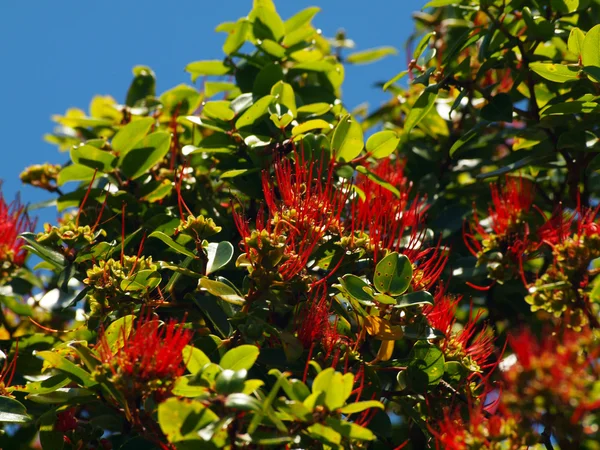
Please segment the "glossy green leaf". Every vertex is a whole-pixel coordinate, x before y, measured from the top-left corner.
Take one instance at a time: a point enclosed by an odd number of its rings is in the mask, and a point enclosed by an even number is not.
[[[374,408],[383,410],[384,406],[381,402],[374,400],[370,400],[366,401],[361,401],[354,403],[350,403],[343,407],[339,411],[343,414],[347,414],[345,415],[361,412],[367,409]]]
[[[332,150],[335,154],[336,160],[348,162],[352,160],[360,154],[364,146],[362,126],[350,115],[348,114],[341,118],[333,133],[331,144]]]
[[[197,434],[197,431],[219,420],[219,418],[216,414],[199,402],[174,398],[170,398],[158,405],[158,422],[162,431],[170,442],[177,442],[187,440],[200,440]]]
[[[353,64],[363,64],[373,62],[383,58],[389,55],[397,55],[397,50],[392,47],[380,47],[352,53],[346,57],[346,62]]]
[[[228,264],[233,256],[234,250],[233,246],[229,241],[224,241],[219,243],[211,243],[206,247],[207,258],[206,270],[205,271],[207,275],[219,270]]]
[[[286,34],[291,33],[301,28],[310,23],[314,16],[320,11],[320,7],[308,7],[288,19],[284,22],[285,30]]]
[[[438,94],[437,90],[426,88],[421,94],[407,114],[404,125],[404,130],[406,134],[409,134],[412,129],[430,112],[433,107]]]
[[[27,247],[45,261],[48,262],[58,269],[63,269],[67,264],[64,255],[52,248],[48,246],[40,244],[37,242],[35,233],[25,232],[20,235],[21,238],[27,242]]]
[[[348,294],[359,302],[369,304],[373,304],[373,296],[368,292],[369,285],[361,278],[352,274],[348,274],[338,279],[341,284]]]
[[[204,61],[199,61],[193,62],[187,65],[185,69],[188,72],[192,75],[192,81],[195,81],[198,77],[203,76],[218,76],[225,75],[230,73],[231,68],[225,65],[222,61],[218,60],[208,60]]]
[[[144,66],[135,66],[133,69],[134,78],[127,92],[126,103],[127,106],[133,106],[138,102],[155,95],[155,86],[156,84],[155,75],[151,68]]]
[[[35,354],[41,358],[52,367],[65,373],[70,378],[79,384],[85,387],[92,387],[98,384],[92,377],[91,374],[59,354],[52,351],[40,351]]]
[[[83,146],[74,147],[70,153],[71,160],[76,164],[96,169],[101,172],[111,172],[116,164],[116,157],[108,151],[101,150],[93,146],[87,145],[81,145]]]
[[[138,291],[150,291],[156,288],[162,280],[160,273],[153,270],[141,270],[120,281],[120,289],[127,292]]]
[[[200,281],[197,286],[205,289],[213,295],[222,299],[229,303],[236,305],[243,305],[245,302],[244,298],[239,295],[232,287],[227,284],[204,277]]]
[[[425,291],[417,291],[415,292],[406,293],[400,297],[396,298],[396,308],[403,308],[415,306],[420,305],[433,305],[434,301],[433,296],[429,292]]]
[[[247,377],[247,370],[243,369],[237,370],[225,369],[218,374],[215,380],[215,389],[218,395],[227,395],[235,393],[239,393],[243,390],[246,377]]]
[[[310,437],[318,440],[325,443],[337,446],[341,443],[342,437],[339,433],[330,427],[319,423],[316,423],[307,428],[307,432]]]
[[[151,117],[146,117],[130,122],[118,131],[113,138],[111,144],[113,149],[118,152],[121,156],[134,147],[141,139],[145,137],[155,122],[155,119]]]
[[[291,85],[282,81],[279,81],[272,86],[271,90],[271,94],[279,104],[283,105],[289,109],[292,113],[292,117],[296,117],[297,111],[294,91]]]
[[[366,143],[366,150],[374,157],[380,159],[388,156],[393,153],[400,141],[400,139],[396,132],[389,130],[385,130],[376,133],[369,137]]]
[[[119,166],[126,177],[130,179],[135,179],[144,175],[154,166],[163,160],[170,148],[171,136],[169,132],[157,131],[145,137],[137,143],[124,155],[119,158]]]
[[[297,112],[299,116],[320,116],[330,111],[332,107],[332,105],[328,103],[324,102],[320,102],[318,103],[314,103],[301,106],[297,108]]]
[[[577,57],[581,58],[582,53],[583,49],[583,43],[585,38],[585,34],[580,28],[575,27],[571,31],[569,35],[568,42],[568,50],[572,53],[576,55]]]
[[[242,46],[248,38],[248,36],[252,28],[252,24],[245,18],[241,18],[236,22],[234,27],[233,27],[228,31],[228,35],[223,45],[223,52],[228,56],[238,51]]]
[[[26,423],[32,420],[27,413],[25,406],[18,401],[9,397],[4,396],[0,396],[0,422],[7,423]]]
[[[393,252],[388,255],[378,262],[375,271],[373,282],[375,287],[380,293],[395,296],[403,294],[408,288],[412,279],[413,270],[411,262],[406,256]]]
[[[236,371],[244,369],[249,370],[253,366],[257,359],[259,354],[259,350],[258,347],[251,345],[240,345],[240,346],[233,348],[223,355],[219,364],[222,368]]]
[[[408,70],[405,70],[400,72],[392,78],[386,82],[383,86],[383,91],[387,90],[390,86],[399,81],[403,78],[408,74]]]
[[[260,118],[267,114],[269,106],[275,101],[275,97],[271,95],[266,95],[258,100],[249,107],[238,119],[235,124],[236,129],[240,129],[254,125]]]
[[[103,333],[104,339],[111,350],[114,352],[123,346],[133,327],[135,316],[133,315],[127,315],[117,319],[110,324]]]
[[[324,120],[320,119],[314,119],[302,123],[293,127],[292,132],[292,136],[297,136],[308,132],[314,130],[328,130],[332,127],[330,123]]]
[[[536,73],[547,80],[560,83],[577,80],[579,71],[578,67],[569,66],[562,64],[535,62],[528,66]]]
[[[61,186],[68,182],[75,181],[90,181],[94,178],[95,170],[90,167],[82,165],[76,164],[72,164],[61,169],[58,175],[57,180],[57,185]]]
[[[600,67],[600,25],[594,25],[586,34],[584,39],[581,53],[582,61],[585,66],[593,66]]]
[[[224,407],[244,411],[260,411],[262,407],[261,402],[255,398],[243,393],[234,393],[227,396],[225,400]]]
[[[221,101],[211,101],[204,104],[202,112],[206,116],[213,119],[225,121],[229,121],[233,119],[235,115],[234,111],[230,109],[230,101],[219,100]]]
[[[279,41],[285,33],[285,26],[282,20],[278,14],[271,0],[255,0],[253,9],[250,16],[254,18],[254,34],[257,39],[266,39],[271,38],[275,41]]]
[[[182,351],[183,359],[187,369],[191,374],[195,374],[199,372],[205,365],[211,362],[210,358],[203,352],[199,349],[188,344]]]
[[[415,343],[408,358],[411,358],[410,367],[413,371],[421,371],[427,375],[428,383],[430,385],[436,385],[443,378],[445,367],[444,353],[437,347],[426,342],[428,341],[421,340]]]
[[[375,434],[369,429],[361,426],[357,424],[332,417],[329,417],[326,421],[327,425],[328,425],[341,435],[351,440],[371,441],[376,439]]]

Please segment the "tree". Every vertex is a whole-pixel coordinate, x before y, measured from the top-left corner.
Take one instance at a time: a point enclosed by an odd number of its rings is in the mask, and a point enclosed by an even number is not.
[[[111,97],[94,97],[87,113],[75,108],[56,118],[61,131],[48,138],[71,155],[68,165],[34,165],[21,174],[22,181],[54,193],[61,219],[37,234],[24,206],[0,199],[1,329],[6,354],[0,377],[0,421],[5,425],[1,448],[34,448],[38,439],[43,449],[348,448],[467,449],[596,448],[599,437],[599,286],[600,228],[598,221],[598,90],[600,79],[600,4],[592,0],[432,0],[415,18],[415,35],[407,42],[412,54],[406,70],[381,85],[392,98],[375,111],[347,111],[341,98],[345,64],[364,64],[396,52],[391,46],[346,54],[351,41],[342,32],[328,40],[311,25],[316,6],[282,21],[271,0],[255,0],[249,16],[222,24],[224,60],[194,61],[185,68],[202,88],[181,84],[157,96],[154,75],[150,67],[137,66],[123,105]]]

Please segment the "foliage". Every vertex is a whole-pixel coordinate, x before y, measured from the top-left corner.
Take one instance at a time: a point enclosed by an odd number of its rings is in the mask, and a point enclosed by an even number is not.
[[[20,175],[23,182],[54,193],[61,218],[36,234],[23,206],[0,199],[0,336],[6,353],[0,376],[0,447],[59,449],[375,448],[445,449],[598,448],[600,415],[599,346],[600,259],[598,97],[600,73],[600,4],[594,0],[432,0],[416,17],[407,68],[380,86],[391,94],[390,101],[371,111],[348,111],[341,98],[345,65],[372,62],[397,52],[392,46],[347,53],[354,43],[342,32],[328,40],[310,23],[320,9],[312,6],[283,21],[271,0],[255,0],[249,16],[219,25],[225,59],[193,61],[185,69],[202,88],[182,84],[158,95],[152,68],[137,65],[123,104],[108,96],[95,96],[87,113],[76,108],[54,118],[59,128],[46,138],[71,156],[67,165],[33,165]]]

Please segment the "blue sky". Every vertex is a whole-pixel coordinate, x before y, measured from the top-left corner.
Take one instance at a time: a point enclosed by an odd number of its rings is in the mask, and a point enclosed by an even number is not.
[[[21,187],[18,175],[28,165],[45,162],[60,163],[67,161],[68,155],[59,153],[55,147],[43,141],[42,136],[52,130],[51,114],[63,114],[68,107],[77,107],[86,110],[94,94],[111,95],[122,102],[132,77],[131,70],[134,65],[149,65],[157,74],[157,93],[162,92],[180,83],[191,83],[189,76],[183,69],[187,63],[195,60],[221,58],[224,34],[214,32],[215,26],[224,21],[234,20],[247,14],[251,8],[252,0],[224,0],[220,1],[180,0],[169,2],[154,0],[109,0],[98,2],[76,0],[42,1],[6,1],[0,2],[0,33],[3,68],[0,72],[1,100],[0,114],[1,148],[0,179],[4,180],[3,191],[7,199],[12,199],[20,189],[23,202],[34,203],[50,197],[46,192],[30,187]],[[327,36],[333,36],[339,28],[344,28],[359,50],[384,45],[392,45],[400,50],[399,56],[389,57],[374,64],[347,68],[343,90],[344,101],[351,108],[366,100],[372,107],[379,104],[388,97],[373,86],[375,82],[387,80],[406,67],[403,45],[413,29],[411,13],[426,3],[422,0],[274,0],[283,19],[308,6],[319,6],[322,10],[312,22]],[[51,208],[37,212],[41,222],[55,220],[56,214]]]

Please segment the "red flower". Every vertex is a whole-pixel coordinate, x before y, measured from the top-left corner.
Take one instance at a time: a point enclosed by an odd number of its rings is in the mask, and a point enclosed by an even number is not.
[[[553,247],[562,243],[572,235],[576,234],[582,237],[600,234],[600,226],[596,222],[597,215],[600,210],[600,206],[593,209],[589,208],[583,208],[579,203],[577,207],[574,211],[569,211],[562,208],[562,207],[554,211],[550,218],[546,218],[546,222],[538,228],[538,234],[540,243],[544,243]]]
[[[256,230],[258,234],[252,232],[242,214],[234,210],[234,220],[242,238],[243,250],[254,269],[262,268],[272,269],[274,265],[284,281],[289,281],[306,267],[313,252],[327,233],[339,233],[341,229],[340,217],[347,200],[349,189],[344,185],[336,187],[333,160],[328,163],[321,161],[306,161],[299,153],[294,153],[295,160],[285,159],[277,159],[274,164],[275,185],[268,171],[262,171],[262,185],[269,216],[265,218],[264,211],[259,212],[256,222]],[[272,261],[265,261],[266,256]],[[276,250],[282,246],[282,251]]]
[[[110,367],[114,375],[126,376],[138,382],[145,382],[153,380],[171,381],[183,374],[184,370],[182,350],[190,342],[192,334],[189,330],[184,329],[181,323],[172,320],[165,324],[158,320],[151,317],[149,312],[137,320],[137,324],[127,336],[122,336],[123,341],[121,346],[117,349],[112,349],[104,333],[99,340],[98,349],[102,362]]]
[[[330,356],[336,346],[341,340],[345,340],[345,337],[340,335],[337,329],[337,323],[331,322],[329,309],[330,307],[330,301],[325,287],[320,287],[313,290],[312,294],[302,309],[299,315],[296,323],[298,339],[302,342],[304,348],[309,349],[313,348],[316,344],[320,344],[325,352],[326,357]]]
[[[411,282],[412,286],[415,291],[422,290],[428,290],[436,284],[444,269],[449,257],[449,252],[445,249],[441,247],[441,241],[440,239],[435,247],[421,248],[422,244],[419,239],[415,239],[415,244],[409,244],[408,248],[404,249],[403,254],[408,257],[414,267],[413,272],[413,276]]]
[[[370,172],[397,191],[396,194],[365,175],[359,175],[356,185],[357,189],[363,194],[352,206],[350,222],[349,226],[353,239],[357,238],[356,233],[368,235],[368,239],[374,250],[374,259],[377,260],[381,250],[401,251],[399,250],[407,245],[401,238],[409,231],[413,234],[418,234],[418,229],[423,221],[423,215],[427,208],[425,198],[417,196],[411,201],[409,197],[412,186],[404,175],[404,162],[400,160],[393,161],[386,158],[373,167],[369,167]]]
[[[6,354],[4,360],[1,370],[0,368],[0,395],[5,396],[11,396],[7,389],[11,384],[15,374],[18,354],[18,349],[19,347],[18,340],[16,342],[15,353],[12,360],[9,363]]]
[[[24,262],[25,256],[25,252],[22,248],[23,244],[18,235],[26,231],[32,231],[34,227],[34,223],[29,218],[24,207],[20,202],[18,198],[8,205],[0,191],[0,263],[8,261],[20,267]]]
[[[479,369],[485,368],[487,361],[494,351],[494,336],[488,329],[487,325],[483,325],[478,331],[478,322],[483,312],[479,312],[474,316],[471,309],[468,320],[461,330],[454,332],[454,327],[457,321],[455,314],[462,297],[453,297],[446,295],[441,288],[436,294],[434,304],[426,306],[422,311],[432,327],[444,333],[446,337],[442,340],[441,347],[448,357],[462,359],[467,358],[476,363]]]
[[[522,178],[506,177],[505,185],[501,188],[495,184],[490,185],[492,204],[488,211],[488,220],[489,232],[481,222],[476,211],[473,212],[473,220],[463,230],[463,238],[468,249],[476,257],[483,249],[482,240],[488,240],[496,238],[502,240],[507,249],[500,249],[516,256],[521,252],[523,241],[527,236],[528,228],[525,223],[523,229],[518,228],[524,214],[530,211],[535,196],[532,183]]]

